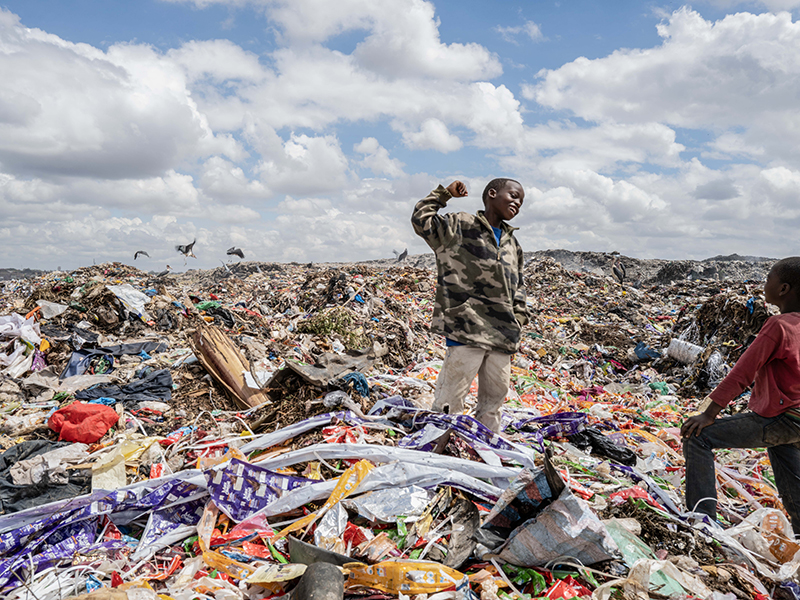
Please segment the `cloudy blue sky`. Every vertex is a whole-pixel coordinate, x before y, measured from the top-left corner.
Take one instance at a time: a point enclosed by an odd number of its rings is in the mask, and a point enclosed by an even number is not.
[[[513,223],[525,250],[556,248],[620,252],[637,257],[696,258],[732,253],[778,256],[798,254],[800,215],[800,0],[665,2],[567,0],[527,2],[388,0],[0,0],[0,267],[67,268],[109,260],[131,262],[134,250],[147,250],[152,258],[135,263],[145,269],[184,268],[172,246],[198,239],[189,267],[215,267],[232,244],[243,248],[248,259],[268,261],[360,260],[392,256],[392,250],[426,251],[408,223],[413,203],[442,181],[464,180],[471,197],[450,203],[453,209],[475,211],[485,182],[498,175],[516,177],[526,188],[525,206]]]

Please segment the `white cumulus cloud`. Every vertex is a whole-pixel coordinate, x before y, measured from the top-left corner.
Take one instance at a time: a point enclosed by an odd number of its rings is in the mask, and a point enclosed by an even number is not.
[[[495,30],[507,41],[515,44],[519,43],[517,38],[522,34],[526,36],[532,41],[536,42],[543,41],[544,37],[538,24],[527,19],[522,25],[510,26],[496,26]]]
[[[403,139],[407,146],[416,149],[432,149],[444,153],[452,152],[460,149],[464,145],[459,137],[450,133],[446,124],[440,120],[435,118],[431,118],[424,121],[418,131],[403,133]]]

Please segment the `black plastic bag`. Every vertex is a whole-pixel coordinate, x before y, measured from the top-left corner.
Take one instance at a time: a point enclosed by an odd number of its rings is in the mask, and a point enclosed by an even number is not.
[[[594,427],[587,427],[581,431],[568,437],[569,441],[582,450],[591,449],[591,453],[601,456],[608,459],[614,463],[633,467],[636,463],[636,455],[634,451],[629,448],[617,444]]]
[[[53,442],[46,440],[31,440],[17,443],[0,455],[0,512],[4,514],[11,513],[63,499],[74,497],[91,492],[91,469],[76,469],[70,470],[68,483],[64,484],[51,483],[46,474],[40,482],[30,485],[16,485],[10,474],[11,467],[19,461],[31,458],[71,444],[67,442]]]

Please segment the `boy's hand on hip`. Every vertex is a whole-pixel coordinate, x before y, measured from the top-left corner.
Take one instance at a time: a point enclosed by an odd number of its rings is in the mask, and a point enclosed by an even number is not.
[[[446,187],[447,191],[451,194],[452,197],[465,197],[469,194],[465,185],[465,184],[460,181],[456,180]]]
[[[713,423],[716,418],[705,413],[693,416],[687,419],[683,424],[680,431],[682,437],[687,438],[693,435],[698,436],[703,429]]]

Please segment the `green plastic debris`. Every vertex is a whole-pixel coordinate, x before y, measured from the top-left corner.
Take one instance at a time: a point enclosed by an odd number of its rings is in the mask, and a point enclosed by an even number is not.
[[[275,548],[268,539],[267,542],[270,552],[274,559],[283,564],[287,564],[288,560]]]
[[[547,584],[544,577],[540,573],[533,569],[515,566],[508,564],[503,564],[502,569],[513,583],[518,586],[524,586],[530,583],[533,584],[532,596],[538,596],[547,590]]]
[[[630,569],[638,559],[655,559],[656,557],[651,548],[637,536],[622,526],[614,518],[604,522],[609,533],[616,543],[622,553],[624,562]],[[666,597],[681,595],[685,595],[686,591],[676,580],[660,572],[652,573],[650,580],[651,588]]]
[[[184,551],[188,554],[193,556],[194,554],[192,550],[194,542],[198,541],[199,537],[195,535],[195,536],[190,537],[183,542]]]
[[[221,308],[221,303],[217,301],[205,301],[195,304],[195,309],[202,311],[206,311],[210,309],[217,308]]]
[[[60,403],[64,401],[69,399],[71,396],[69,393],[65,392],[58,392],[53,396],[52,400]]]
[[[663,382],[651,382],[648,386],[652,389],[659,392],[662,395],[669,395],[669,388],[667,383]]]

